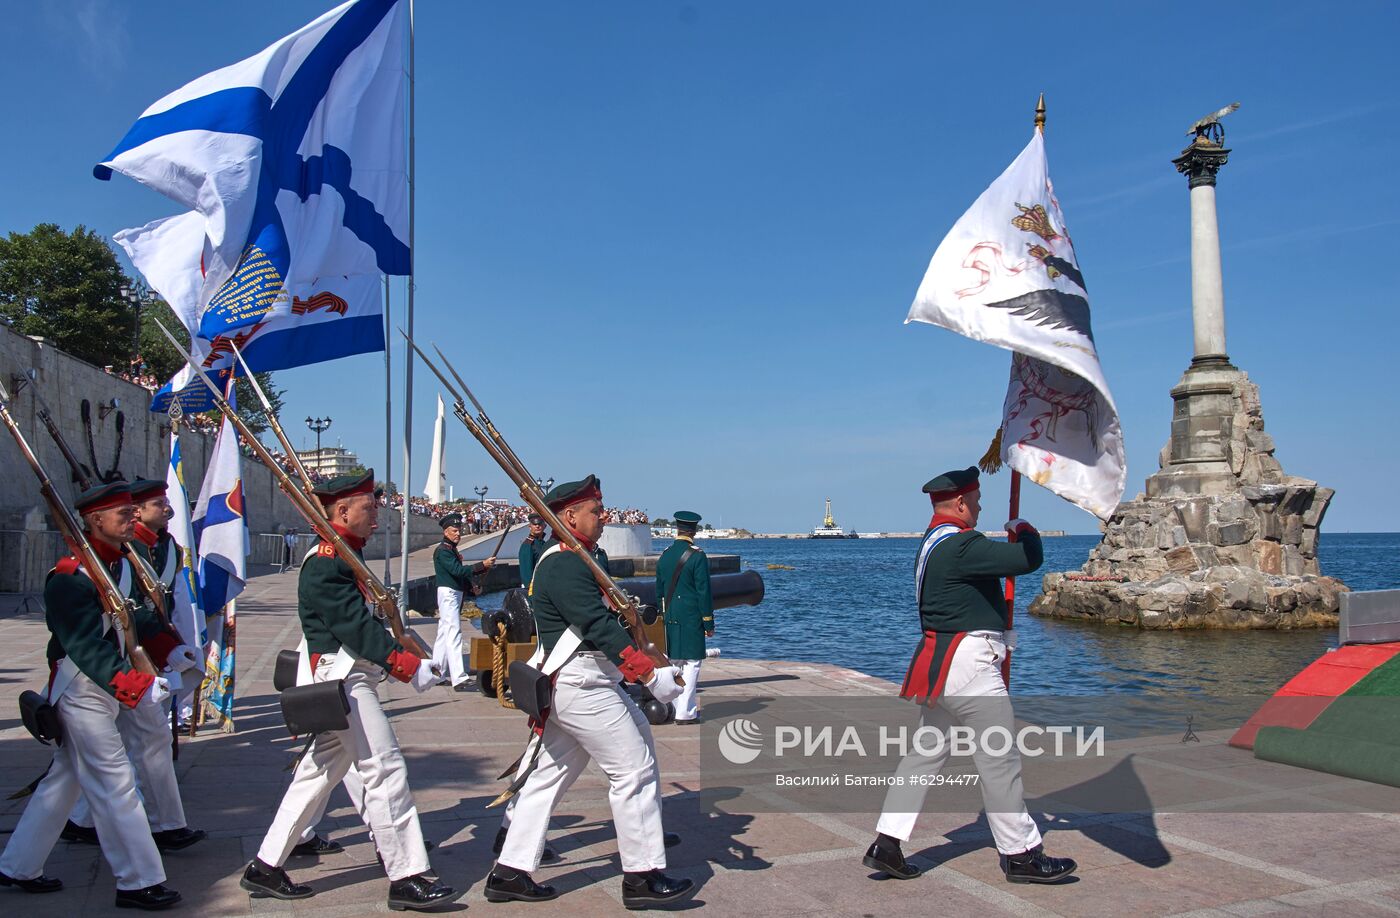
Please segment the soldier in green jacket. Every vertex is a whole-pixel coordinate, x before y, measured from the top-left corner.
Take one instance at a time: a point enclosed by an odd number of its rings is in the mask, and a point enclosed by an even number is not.
[[[708,559],[703,551],[693,542],[701,516],[691,511],[676,511],[674,517],[678,535],[676,540],[661,554],[656,567],[656,597],[663,611],[666,628],[668,657],[680,666],[685,686],[675,705],[675,724],[693,725],[701,722],[696,699],[701,663],[706,657],[705,639],[715,634]]]
[[[539,514],[531,513],[528,518],[528,533],[519,550],[518,557],[521,586],[529,588],[535,566],[547,547],[544,531],[544,520]]]
[[[452,512],[438,521],[443,531],[443,540],[437,547],[433,555],[437,598],[438,624],[433,650],[433,665],[448,678],[455,691],[463,692],[472,690],[473,684],[463,665],[462,640],[460,621],[464,593],[475,592],[473,577],[492,568],[496,560],[495,555],[471,565],[463,563],[457,549],[461,534],[462,516]]]
[[[1007,608],[1001,577],[1027,575],[1041,566],[1043,553],[1040,536],[1030,523],[1016,518],[1004,524],[1011,540],[994,543],[975,529],[980,515],[980,485],[977,467],[941,474],[923,485],[934,511],[916,560],[915,579],[923,633],[899,694],[925,707],[921,724],[945,737],[954,726],[970,727],[977,738],[993,730],[1015,736],[1014,714],[1001,667],[1014,643],[1014,634],[1007,631]],[[1055,883],[1065,879],[1077,869],[1074,860],[1044,855],[1040,832],[1025,807],[1019,753],[1013,745],[991,753],[990,748],[973,751],[988,820],[1008,883]],[[901,845],[910,838],[927,790],[948,757],[949,742],[940,742],[934,754],[909,754],[901,761],[877,826],[877,836],[862,863],[899,879],[913,879],[923,871],[905,860]]]
[[[96,587],[76,556],[61,559],[49,576],[44,591],[46,622],[51,633],[47,654],[52,675],[43,693],[58,710],[66,739],[56,750],[52,766],[30,798],[0,860],[0,885],[34,893],[56,892],[63,884],[41,873],[45,861],[80,793],[89,800],[103,853],[116,877],[116,905],[149,910],[167,908],[179,901],[180,894],[164,886],[165,873],[136,784],[133,758],[152,776],[171,772],[168,726],[158,744],[134,745],[123,723],[137,716],[163,723],[169,695],[166,679],[134,669],[123,641],[138,639],[157,668],[188,653],[147,608],[137,604],[133,617],[136,634],[119,636],[105,613]],[[117,482],[88,489],[75,502],[89,541],[120,590],[129,596],[134,592],[130,563],[122,556],[121,545],[134,537],[135,510],[127,483]]]

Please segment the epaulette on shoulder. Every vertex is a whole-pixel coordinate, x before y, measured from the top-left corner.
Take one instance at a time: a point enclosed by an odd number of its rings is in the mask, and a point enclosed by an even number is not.
[[[319,545],[317,551],[317,555],[321,557],[325,557],[334,558],[338,556],[334,545],[329,542],[322,541]]]
[[[80,560],[73,556],[68,556],[58,561],[53,570],[56,573],[68,575],[72,575],[77,573],[81,566]]]

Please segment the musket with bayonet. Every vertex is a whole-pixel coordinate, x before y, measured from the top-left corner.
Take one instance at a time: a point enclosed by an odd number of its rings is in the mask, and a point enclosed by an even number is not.
[[[170,627],[169,603],[165,589],[153,567],[135,548],[130,540],[121,545],[123,552],[132,565],[134,576],[143,593],[150,599],[156,615],[164,627]],[[38,404],[36,415],[47,431],[70,467],[75,484],[81,490],[86,490],[92,486],[92,482],[85,469],[70,448],[52,416],[48,405],[39,392],[37,385],[31,380],[29,386]]]
[[[134,668],[143,673],[155,676],[159,672],[145,649],[140,644],[135,626],[135,601],[122,593],[106,565],[97,554],[67,505],[60,499],[50,478],[20,429],[10,409],[11,398],[7,388],[0,382],[0,418],[9,430],[31,470],[39,480],[41,493],[62,537],[83,566],[97,590],[99,600],[112,625],[119,633],[120,643],[125,649]]]
[[[260,461],[269,469],[292,504],[321,539],[331,544],[339,557],[350,566],[352,573],[372,605],[383,614],[395,639],[422,659],[431,659],[432,655],[420,639],[405,627],[395,596],[371,570],[330,523],[318,500],[309,493],[309,477],[300,463],[260,388],[255,385],[254,389],[263,400],[264,409],[286,452],[288,460],[298,471],[299,483],[271,455],[227,401],[219,387],[204,371],[199,362],[158,320],[157,325],[176,350],[184,357],[199,379],[209,388],[216,406]]]
[[[455,401],[454,413],[518,488],[522,497],[550,526],[556,537],[583,560],[611,606],[616,610],[634,643],[659,666],[670,666],[670,661],[645,634],[641,611],[634,597],[621,589],[572,532],[549,507],[545,500],[545,494],[518,456],[501,435],[469,388],[441,352],[436,351],[457,382],[455,387],[409,336],[400,329],[410,346],[444,385]],[[471,416],[458,389],[458,385],[479,412],[475,418]]]

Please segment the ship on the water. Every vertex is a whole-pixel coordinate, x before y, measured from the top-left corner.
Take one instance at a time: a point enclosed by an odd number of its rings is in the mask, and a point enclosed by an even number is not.
[[[824,520],[822,526],[813,529],[809,537],[815,539],[843,539],[848,538],[852,539],[859,538],[858,533],[853,530],[848,532],[836,524],[832,515],[830,498],[826,498]]]

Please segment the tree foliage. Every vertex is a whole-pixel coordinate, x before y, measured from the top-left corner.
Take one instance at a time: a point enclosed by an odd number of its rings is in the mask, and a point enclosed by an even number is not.
[[[127,368],[137,321],[133,305],[121,296],[121,287],[132,285],[105,238],[80,224],[69,234],[55,224],[38,224],[30,233],[10,233],[8,238],[0,238],[0,311],[20,333],[42,337],[64,351],[99,366]]]

